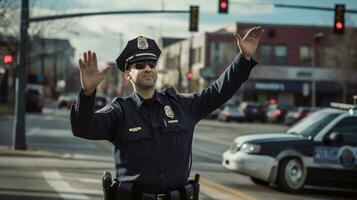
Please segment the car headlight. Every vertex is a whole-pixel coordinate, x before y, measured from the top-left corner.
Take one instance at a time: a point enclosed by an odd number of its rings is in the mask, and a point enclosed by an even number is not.
[[[240,150],[241,151],[248,154],[251,153],[259,153],[261,149],[261,145],[251,144],[249,143],[245,143],[241,145]]]

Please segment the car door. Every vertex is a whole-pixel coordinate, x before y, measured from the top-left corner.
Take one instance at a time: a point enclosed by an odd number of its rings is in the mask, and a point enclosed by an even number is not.
[[[319,167],[317,167],[313,177],[315,181],[317,180],[325,183],[329,186],[333,186],[348,187],[356,188],[357,184],[357,116],[351,116],[343,119],[334,126],[325,136],[321,145],[315,147],[314,156],[314,163]],[[335,136],[340,134],[339,139],[331,140],[332,133]]]

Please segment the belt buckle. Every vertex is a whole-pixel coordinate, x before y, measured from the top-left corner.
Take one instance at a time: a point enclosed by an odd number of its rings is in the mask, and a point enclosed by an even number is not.
[[[157,194],[156,200],[163,200],[166,195],[167,194]]]

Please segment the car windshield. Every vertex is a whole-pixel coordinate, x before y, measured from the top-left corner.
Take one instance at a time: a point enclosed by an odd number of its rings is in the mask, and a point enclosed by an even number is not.
[[[312,114],[305,118],[295,125],[289,129],[288,128],[287,133],[296,134],[298,134],[305,137],[310,137],[312,138],[329,123],[339,115],[341,114],[339,113],[326,113],[318,112]]]
[[[225,110],[230,112],[233,113],[238,113],[239,111],[236,106],[226,106]]]

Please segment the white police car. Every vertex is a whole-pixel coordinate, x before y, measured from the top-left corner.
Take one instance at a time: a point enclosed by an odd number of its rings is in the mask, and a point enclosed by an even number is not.
[[[339,107],[352,108],[349,112],[339,109],[326,108],[311,114],[300,122],[289,129],[285,133],[257,134],[243,136],[236,138],[230,149],[223,153],[223,158],[222,165],[226,168],[251,177],[252,181],[257,184],[277,184],[283,191],[290,192],[297,192],[305,185],[312,185],[350,188],[357,189],[357,107],[352,105],[344,104],[339,104]]]

